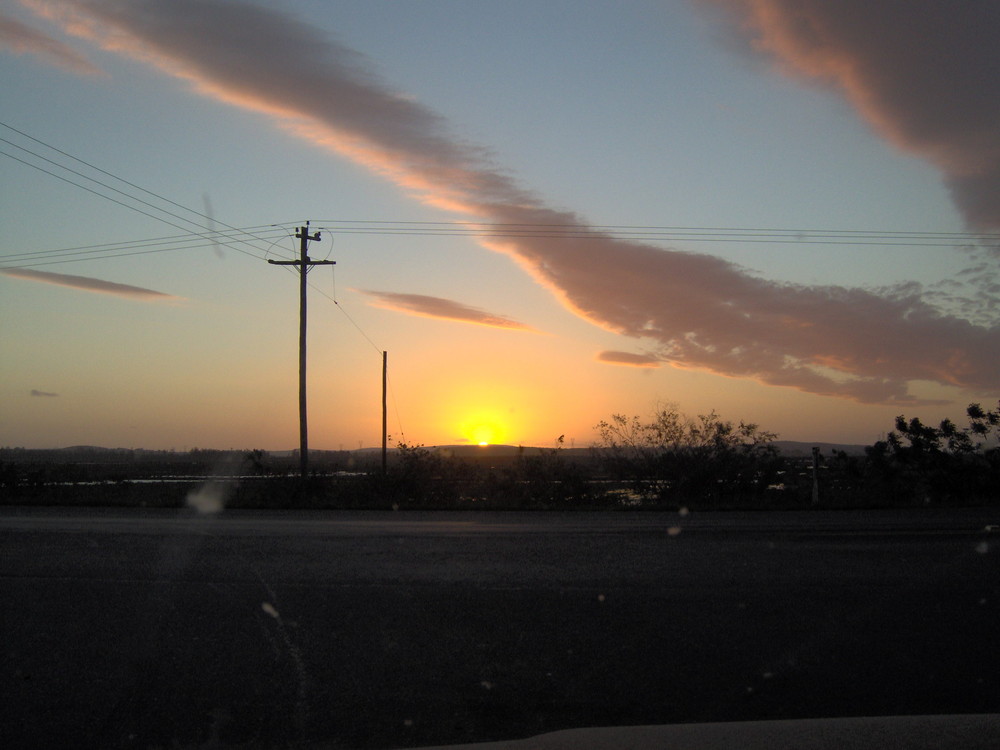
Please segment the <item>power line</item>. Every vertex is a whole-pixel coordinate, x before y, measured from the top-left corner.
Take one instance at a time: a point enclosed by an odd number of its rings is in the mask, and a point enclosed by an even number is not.
[[[154,204],[127,191],[121,190],[5,138],[0,138],[1,141],[59,169],[82,178],[153,210],[199,228],[193,234],[204,237],[211,236],[212,232],[207,232],[197,222]],[[75,162],[167,204],[180,209],[215,224],[214,218],[133,183],[1,121],[0,126]],[[180,225],[174,222],[103,193],[36,164],[1,150],[0,154],[112,202],[184,231],[190,231],[189,227]],[[232,249],[259,259],[265,257],[241,248],[237,244],[244,244],[260,252],[261,248],[254,245],[254,241],[262,242],[267,240],[219,221],[227,229],[247,235],[250,240],[240,240],[231,244]]]
[[[49,170],[1,150],[0,154],[76,187],[116,204],[178,229],[190,231],[187,227],[147,211],[81,184]],[[62,165],[57,165],[61,168],[90,180],[106,188],[119,193],[141,204],[149,206],[155,210],[176,218],[189,224],[195,224],[194,222],[143,200],[127,194],[103,183]],[[263,257],[234,246],[235,250],[259,259],[263,259]],[[197,236],[205,237],[207,233],[203,231],[199,233],[191,232]],[[38,157],[48,161],[44,157]],[[242,241],[245,245],[247,241]]]
[[[664,227],[662,232],[641,231],[647,228],[612,225],[570,229],[545,225],[471,224],[464,222],[355,221],[344,220],[338,224],[325,224],[322,229],[340,234],[367,234],[381,236],[413,236],[489,238],[604,239],[634,241],[655,241],[817,245],[892,246],[919,248],[954,247],[976,242],[1000,242],[1000,234],[925,232],[878,232],[867,230],[791,230],[687,228],[681,233],[675,228]],[[266,253],[278,242],[290,236],[291,222],[214,231],[202,231],[158,238],[45,250],[0,254],[0,260],[12,268],[40,266],[218,246],[226,246],[258,259],[267,257],[240,250],[239,245],[247,243],[242,236],[251,236],[256,240],[269,243]],[[533,227],[546,227],[544,232],[533,231]]]
[[[49,164],[82,178],[131,200],[182,221],[193,223],[188,219],[175,213],[164,209],[144,199],[138,198],[79,171],[66,166],[6,139],[0,137],[0,142],[5,143]],[[95,194],[131,208],[124,203],[72,181],[65,178],[60,177],[71,184],[86,189]],[[38,166],[17,158],[5,152],[0,152],[9,157],[16,159],[22,163],[47,173],[53,176],[58,176],[51,172],[40,168]],[[173,204],[173,200],[161,199]],[[98,170],[104,174],[104,170]]]
[[[1000,234],[985,232],[947,232],[909,231],[878,229],[823,229],[800,227],[791,228],[767,227],[704,227],[651,224],[576,224],[571,222],[555,223],[492,222],[488,221],[407,221],[376,219],[322,219],[322,221],[334,224],[390,225],[399,224],[422,226],[466,227],[471,229],[479,227],[517,227],[563,229],[641,229],[702,232],[770,232],[803,233],[820,232],[842,234],[871,234],[908,235],[921,234],[957,236],[979,236],[986,234],[1000,237]]]
[[[444,222],[361,220],[327,220],[322,221],[324,228],[337,234],[450,237],[591,240],[616,240],[654,242],[710,242],[767,244],[907,246],[920,247],[952,247],[963,244],[1000,242],[1000,233],[859,230],[698,227],[647,225],[522,224],[485,222]]]
[[[85,251],[93,249],[99,249],[110,250],[114,248],[128,248],[161,245],[171,243],[192,241],[192,237],[202,238],[201,234],[196,235],[190,232],[186,232],[183,234],[108,243],[103,243],[21,253],[11,253],[0,255],[0,257],[10,257],[30,255],[44,255],[75,251]],[[237,231],[244,232],[255,230],[262,233],[267,231],[280,233],[282,237],[289,236],[283,226],[271,224],[245,228]],[[214,231],[209,233],[213,239],[224,239],[228,233],[223,231]]]
[[[322,228],[342,234],[369,234],[385,236],[409,236],[542,239],[595,240],[609,239],[648,242],[710,242],[714,243],[938,247],[952,247],[963,244],[1000,243],[1000,233],[948,232],[798,228],[702,227],[655,225],[580,225],[569,223],[515,223],[468,221],[450,222],[328,219],[320,221],[331,225]],[[215,222],[214,218],[142,187],[1,121],[0,126],[53,152],[117,181],[123,185],[211,223]],[[5,138],[0,138],[5,143],[49,164],[165,215],[198,227],[194,235],[206,239],[216,236],[194,221],[51,159]],[[112,202],[185,231],[189,229],[63,176],[5,151],[0,151],[2,155]],[[240,229],[218,222],[228,229],[250,239],[229,238],[233,249],[259,259],[265,258],[238,246],[244,244],[260,252],[255,242],[265,242],[269,239],[247,229]]]
[[[402,225],[416,227],[429,227],[464,228],[470,231],[477,231],[481,227],[493,228],[577,230],[582,231],[587,229],[602,230],[651,230],[689,232],[734,232],[739,233],[832,234],[908,236],[917,235],[928,235],[973,238],[986,236],[1000,239],[1000,233],[968,232],[937,232],[923,231],[836,229],[756,227],[707,227],[668,225],[603,225],[564,223],[523,223],[476,221],[471,220],[459,221],[365,220],[325,219],[321,221],[333,224],[378,226],[385,225]]]
[[[182,230],[187,228],[144,210],[112,197],[44,168],[8,153],[0,150],[0,154],[65,182],[100,197],[141,214]],[[62,167],[68,171],[74,172],[64,167]],[[156,210],[162,210],[157,207]]]
[[[337,308],[357,330],[368,343],[378,352],[383,351],[360,326],[344,308],[342,304],[336,299],[330,296],[314,285],[310,283],[310,287],[314,289],[318,293],[333,303]]]
[[[190,231],[187,227],[127,203],[37,165],[0,150],[0,154],[76,187],[109,201],[178,229]],[[56,164],[60,168],[89,180],[103,187],[144,205],[185,222],[197,225],[192,221],[141,199],[137,198],[97,180],[62,165]],[[235,246],[235,250],[259,259],[264,258]],[[33,155],[37,156],[47,162],[55,164],[54,162],[29,151]],[[191,233],[203,237],[207,236],[206,231]]]
[[[188,234],[171,237],[35,251],[0,254],[0,261],[8,268],[31,267],[116,258],[155,253],[179,251],[221,246],[232,248],[244,240],[231,238],[228,232],[217,232],[207,236]],[[275,242],[285,239],[289,234],[281,228],[257,234],[264,239],[276,238]]]

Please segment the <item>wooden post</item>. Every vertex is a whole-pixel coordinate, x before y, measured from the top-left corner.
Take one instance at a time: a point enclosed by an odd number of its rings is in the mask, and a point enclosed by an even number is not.
[[[813,480],[812,489],[812,504],[816,506],[819,502],[819,477],[818,473],[819,467],[820,450],[819,447],[812,447],[812,476]]]
[[[387,401],[386,397],[387,391],[387,352],[383,350],[382,355],[382,474],[384,477],[387,473]]]
[[[312,261],[307,255],[308,241],[320,241],[320,232],[309,235],[309,221],[305,226],[299,228],[295,235],[300,241],[300,259],[295,261],[277,261],[268,259],[268,263],[276,265],[298,266],[300,281],[299,328],[299,409],[300,431],[300,474],[304,481],[308,475],[308,448],[306,354],[307,340],[307,274],[310,267],[318,265],[334,265],[336,261]]]

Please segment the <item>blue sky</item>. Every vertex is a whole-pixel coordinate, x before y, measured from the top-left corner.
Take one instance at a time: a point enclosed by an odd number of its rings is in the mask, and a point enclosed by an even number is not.
[[[549,445],[558,435],[588,445],[594,424],[613,413],[648,414],[659,402],[759,423],[788,439],[869,442],[891,427],[895,414],[958,418],[969,401],[993,402],[1000,387],[994,277],[1000,212],[990,201],[998,170],[997,77],[974,38],[997,29],[995,11],[943,11],[938,3],[845,4],[761,2],[136,2],[10,1],[0,6],[0,63],[4,71],[2,204],[0,444],[55,447],[80,443],[142,447],[292,447],[296,441],[296,279],[264,260],[293,256],[295,227],[309,219],[324,237],[309,253],[338,263],[311,273],[310,418],[314,447],[373,445],[380,439],[380,350],[389,350],[393,405],[389,431],[413,443],[440,444],[477,440]],[[127,256],[118,244],[88,256],[56,251],[204,232],[212,228],[257,228],[236,243]],[[162,292],[160,297],[95,293],[95,283],[38,274],[79,276]],[[912,39],[934,33],[951,53],[946,64],[923,59]],[[526,237],[476,237],[470,226],[495,233],[499,222],[537,225]],[[35,169],[42,167],[180,226],[172,226]],[[878,240],[845,245],[843,232],[887,232]],[[65,165],[97,178],[125,196],[64,171]],[[70,159],[71,155],[133,184],[127,185]],[[573,238],[542,236],[553,221]],[[872,43],[862,28],[895,30]],[[935,102],[947,104],[954,117],[940,123]],[[136,197],[183,216],[179,219],[134,201]],[[750,229],[773,230],[751,243]]]

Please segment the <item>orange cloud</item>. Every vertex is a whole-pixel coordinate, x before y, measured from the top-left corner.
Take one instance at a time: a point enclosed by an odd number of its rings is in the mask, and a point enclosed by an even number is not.
[[[154,290],[88,277],[24,269],[0,268],[0,273],[10,277],[74,288],[86,291],[114,295],[134,299],[153,301],[176,300],[181,298]]]
[[[760,279],[719,258],[619,240],[592,229],[575,213],[554,210],[495,166],[488,152],[453,137],[443,117],[382,83],[365,57],[273,7],[216,0],[146,0],[138,4],[97,0],[51,0],[44,8],[70,32],[191,82],[199,93],[272,117],[277,125],[381,174],[424,201],[478,221],[546,229],[503,238],[482,238],[481,245],[507,253],[572,311],[597,326],[650,343],[660,359],[673,365],[865,402],[913,404],[909,381],[927,380],[985,392],[1000,388],[1000,328],[946,312],[932,296],[915,287],[883,291],[783,284]],[[906,49],[947,49],[964,60],[964,52],[938,39],[950,33],[953,17],[969,18],[957,5],[933,14],[930,0],[906,2],[907,23],[888,29],[888,14],[874,9],[903,7],[896,3],[747,0],[740,4],[765,33],[760,44],[808,74],[836,81],[890,138],[939,160],[969,218],[988,224],[996,218],[995,159],[978,134],[997,133],[996,65],[981,72],[983,81],[959,78],[950,58],[927,81],[932,91],[948,95],[934,118],[907,69]],[[416,314],[477,322],[496,316],[435,298],[374,293],[380,304]],[[977,89],[969,103],[947,87]],[[961,367],[942,373],[941,351]],[[993,55],[996,47],[991,37],[978,54]],[[952,294],[947,309],[961,309],[961,301]],[[876,62],[887,63],[879,78]],[[979,154],[983,168],[973,170]]]
[[[1000,66],[1000,52],[995,40],[1000,32],[1000,4],[993,2],[969,2],[944,5],[938,0],[718,0],[710,0],[736,10],[758,49],[774,57],[787,72],[839,89],[867,122],[897,147],[933,162],[943,173],[955,201],[970,223],[981,228],[1000,228]]]
[[[389,310],[420,316],[515,330],[534,331],[531,327],[512,319],[497,315],[447,299],[426,295],[360,290],[365,294],[375,299],[374,306]]]
[[[659,368],[661,363],[658,357],[619,351],[602,351],[597,354],[596,359],[605,363],[621,365],[644,368]]]

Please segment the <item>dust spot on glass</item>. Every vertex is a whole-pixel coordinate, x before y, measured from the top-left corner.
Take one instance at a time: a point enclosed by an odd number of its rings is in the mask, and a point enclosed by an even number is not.
[[[273,618],[276,619],[280,619],[280,615],[274,606],[270,603],[265,601],[261,605],[262,610]]]
[[[221,513],[224,508],[228,492],[228,488],[221,482],[210,481],[187,494],[186,502],[187,506],[193,508],[201,515],[212,515]]]

